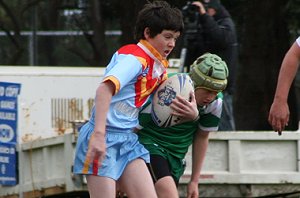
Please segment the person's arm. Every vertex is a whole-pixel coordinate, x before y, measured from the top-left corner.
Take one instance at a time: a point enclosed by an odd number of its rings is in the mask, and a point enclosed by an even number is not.
[[[295,77],[300,61],[300,46],[295,42],[288,51],[285,56],[283,60],[279,74],[278,79],[276,90],[273,102],[270,109],[269,116],[268,120],[273,129],[280,135],[289,121],[289,114],[290,114],[288,105],[287,101],[290,88],[293,81]]]
[[[192,172],[191,179],[187,187],[187,196],[188,198],[197,197],[199,196],[198,188],[198,184],[202,167],[205,157],[209,141],[209,132],[198,129],[198,130],[195,135],[193,143],[192,152]]]
[[[102,82],[99,86],[96,91],[95,104],[95,123],[94,132],[90,140],[89,145],[89,149],[87,153],[87,158],[91,161],[89,162],[98,164],[98,166],[101,166],[102,160],[104,159],[106,151],[105,135],[106,133],[106,122],[107,114],[111,100],[113,94],[115,90],[115,88],[114,84],[110,81],[105,81],[107,82]]]

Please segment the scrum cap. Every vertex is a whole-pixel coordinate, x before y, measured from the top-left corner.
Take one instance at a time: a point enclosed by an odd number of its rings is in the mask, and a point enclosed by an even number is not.
[[[226,63],[218,56],[214,54],[208,53],[205,54],[197,58],[191,66],[190,71],[190,76],[194,83],[195,87],[195,89],[200,88],[204,88],[210,90],[219,92],[224,90],[225,89],[227,85],[228,69]]]

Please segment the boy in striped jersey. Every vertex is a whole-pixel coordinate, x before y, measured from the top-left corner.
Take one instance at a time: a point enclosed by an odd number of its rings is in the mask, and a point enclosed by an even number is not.
[[[183,21],[181,11],[176,8],[172,8],[166,1],[156,1],[146,4],[139,13],[136,25],[135,36],[138,43],[124,46],[119,49],[113,56],[105,71],[104,77],[96,91],[95,103],[90,120],[82,126],[80,130],[76,147],[74,169],[74,173],[86,175],[89,193],[91,198],[114,198],[116,193],[116,182],[118,181],[126,192],[129,197],[134,198],[153,198],[157,197],[153,183],[145,162],[149,162],[150,159],[148,151],[139,143],[137,135],[132,131],[138,123],[138,114],[150,95],[166,77],[166,70],[168,63],[166,59],[175,46],[176,41],[180,35],[183,29]]]
[[[219,123],[222,110],[222,91],[226,88],[227,84],[228,70],[225,62],[217,55],[207,53],[198,58],[191,66],[190,76],[194,83],[195,89],[195,99],[199,114],[195,116],[185,115],[185,112],[193,112],[194,105],[190,102],[185,100],[179,96],[172,102],[171,106],[174,111],[173,114],[183,117],[193,117],[192,121],[165,128],[158,127],[151,119],[151,105],[146,106],[146,108],[141,111],[139,116],[140,126],[138,133],[140,142],[150,151],[150,163],[148,166],[154,182],[158,197],[167,197],[174,198],[178,197],[177,185],[184,171],[184,158],[188,150],[189,146],[193,144],[193,159],[191,179],[187,187],[187,197],[199,197],[198,184],[201,170],[208,144],[209,132],[218,130]]]

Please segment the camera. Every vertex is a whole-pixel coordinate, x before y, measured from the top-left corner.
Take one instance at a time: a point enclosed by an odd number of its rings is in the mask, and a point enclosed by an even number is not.
[[[185,66],[187,67],[187,72],[189,72],[189,68],[188,65],[190,65],[194,59],[196,57],[202,53],[198,53],[198,49],[203,49],[204,42],[202,34],[203,34],[203,28],[200,19],[199,7],[195,5],[192,4],[192,1],[187,1],[186,5],[183,6],[181,10],[183,16],[184,22],[183,42],[183,46],[181,52],[181,59],[183,63],[183,66],[181,70],[183,71]]]
[[[202,29],[201,25],[199,21],[199,15],[200,15],[198,6],[192,4],[192,1],[187,1],[186,5],[183,6],[181,10],[184,20],[185,29],[184,32],[184,37],[185,43],[187,46],[187,42],[194,42],[198,34],[202,32],[201,29]]]
[[[190,23],[196,22],[194,21],[197,20],[198,14],[197,15],[199,8],[195,5],[193,5],[191,1],[188,1],[186,5],[182,7],[182,12],[184,19],[185,23],[189,22]]]

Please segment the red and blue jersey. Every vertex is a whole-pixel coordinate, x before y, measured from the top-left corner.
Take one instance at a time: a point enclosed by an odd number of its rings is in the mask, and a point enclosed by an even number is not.
[[[138,124],[138,114],[140,109],[145,103],[149,97],[162,81],[167,78],[166,71],[168,64],[167,60],[163,59],[161,55],[145,40],[141,40],[137,45],[133,44],[124,46],[115,53],[107,67],[104,75],[103,82],[109,80],[114,83],[116,89],[110,105],[108,114],[107,115],[107,131],[119,131],[120,129],[130,131]],[[95,109],[93,107],[92,115],[90,122],[94,123],[94,113]]]

